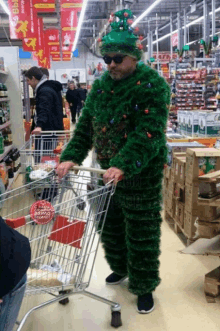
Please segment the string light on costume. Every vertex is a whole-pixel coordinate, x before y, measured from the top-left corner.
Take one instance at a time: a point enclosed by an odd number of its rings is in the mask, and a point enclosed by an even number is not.
[[[139,106],[137,105],[135,105],[134,110],[137,111],[139,110]]]
[[[139,169],[141,166],[141,162],[137,161],[136,164],[136,165]]]

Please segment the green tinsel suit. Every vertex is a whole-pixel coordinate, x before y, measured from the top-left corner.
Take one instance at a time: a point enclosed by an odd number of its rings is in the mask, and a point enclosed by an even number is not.
[[[119,81],[114,81],[107,71],[100,80],[95,80],[78,123],[73,137],[61,157],[61,161],[72,161],[81,165],[92,145],[96,150],[98,162],[102,168],[116,167],[124,171],[125,179],[118,183],[115,194],[112,198],[102,236],[102,241],[106,258],[112,270],[120,276],[129,275],[129,290],[138,296],[154,291],[160,282],[159,269],[161,209],[161,190],[164,165],[167,160],[166,140],[165,134],[170,96],[170,90],[164,79],[155,71],[144,64],[139,63],[134,73],[127,78]],[[125,10],[114,14],[122,20],[112,23],[113,30],[102,39],[101,54],[113,52],[134,55],[139,61],[141,52],[137,39],[126,20],[132,17],[131,11]],[[124,34],[123,45],[121,36],[118,40],[118,34]]]

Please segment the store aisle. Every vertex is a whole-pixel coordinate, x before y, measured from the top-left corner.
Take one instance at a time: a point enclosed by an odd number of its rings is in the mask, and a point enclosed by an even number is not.
[[[219,265],[219,258],[213,257],[184,255],[177,252],[185,246],[172,230],[165,220],[162,225],[162,241],[161,270],[162,282],[154,294],[156,307],[154,311],[149,315],[141,315],[136,312],[136,297],[127,291],[127,281],[118,286],[105,286],[105,277],[111,272],[104,258],[103,250],[100,246],[91,283],[88,290],[111,300],[118,301],[122,306],[122,314],[123,326],[119,329],[122,331],[152,330],[153,331],[192,331],[200,329],[210,331],[215,331],[219,330],[220,324],[219,318],[220,304],[220,300],[215,304],[208,304],[205,299],[203,288],[204,275]],[[70,302],[66,307],[56,303],[34,313],[29,319],[23,331],[37,331],[41,330],[45,331],[54,330],[94,331],[113,330],[110,326],[110,307],[78,294],[70,298]],[[19,319],[28,309],[52,298],[48,295],[39,295],[32,297],[25,297],[20,314]]]

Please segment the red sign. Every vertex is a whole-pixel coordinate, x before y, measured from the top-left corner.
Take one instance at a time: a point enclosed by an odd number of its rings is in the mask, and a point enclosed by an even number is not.
[[[178,46],[178,33],[176,33],[172,35],[171,38],[171,42],[173,47]]]
[[[32,52],[32,51],[36,52],[40,52],[41,55],[44,46],[43,33],[43,19],[38,17],[35,15],[34,14],[33,19],[37,21],[35,32],[31,37],[24,38],[23,43],[23,50]]]
[[[170,62],[171,60],[171,54],[168,52],[159,52],[158,57],[159,62],[166,63]],[[173,53],[172,59],[178,58],[176,57],[178,56],[177,53]],[[154,51],[153,56],[155,59],[156,61],[157,59],[157,52],[155,52]]]
[[[68,53],[66,54],[63,53],[63,61],[71,61],[72,55]]]
[[[61,59],[60,54],[53,54],[52,57],[52,61],[61,61]]]
[[[78,17],[78,13],[81,9],[82,5],[82,0],[61,0],[61,16],[62,36],[62,47],[66,47],[71,48],[65,51],[71,51],[75,37],[76,29],[77,31]]]
[[[60,57],[60,50],[59,35],[59,31],[56,29],[49,29],[45,31],[45,41],[47,46],[48,44],[50,54],[53,56],[54,55],[59,55]]]
[[[33,2],[34,10],[38,12],[55,12],[55,0],[33,0]]]
[[[26,38],[32,35],[33,34],[35,29],[34,24],[33,17],[32,0],[9,0],[8,2],[10,13],[11,11],[11,16],[9,21],[10,25],[10,35],[11,39],[21,39]]]
[[[39,224],[46,224],[50,222],[53,218],[55,213],[54,207],[49,202],[44,200],[41,200],[34,203],[33,204],[30,209],[30,215],[34,222],[38,223]]]

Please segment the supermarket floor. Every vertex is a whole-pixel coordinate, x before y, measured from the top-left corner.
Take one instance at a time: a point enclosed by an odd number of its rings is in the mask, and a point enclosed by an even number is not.
[[[173,231],[165,220],[162,225],[161,264],[161,274],[162,282],[154,294],[155,302],[155,309],[150,315],[141,315],[136,312],[136,296],[132,295],[127,289],[127,281],[120,285],[116,286],[105,286],[105,277],[111,272],[104,258],[103,250],[100,245],[91,282],[88,289],[89,291],[113,301],[119,302],[122,306],[122,318],[123,326],[118,330],[125,331],[143,331],[147,330],[158,331],[190,331],[199,330],[216,331],[220,329],[220,298],[215,304],[207,303],[205,297],[203,288],[204,280],[204,275],[220,265],[218,257],[185,255],[178,252],[186,246]],[[43,308],[33,313],[28,319],[22,331],[55,331],[66,330],[83,331],[97,331],[114,330],[110,325],[111,316],[110,307],[80,294],[71,297],[68,305],[63,306],[58,303]],[[53,298],[49,295],[43,294],[24,298],[21,310],[19,316],[19,320],[29,309]],[[85,165],[89,164],[88,158]]]

